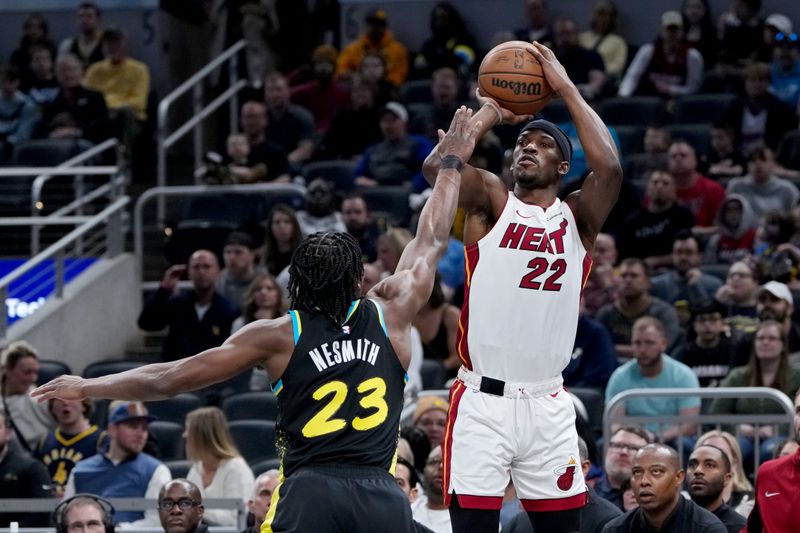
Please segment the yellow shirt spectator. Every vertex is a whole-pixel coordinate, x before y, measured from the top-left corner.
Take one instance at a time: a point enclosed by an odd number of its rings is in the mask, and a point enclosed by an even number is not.
[[[111,110],[123,107],[130,107],[137,119],[143,121],[147,119],[146,110],[150,79],[149,69],[145,64],[130,58],[126,58],[115,64],[109,58],[90,65],[85,77],[85,87],[101,92],[104,96],[107,105]]]
[[[379,53],[385,60],[387,67],[386,79],[396,86],[403,85],[408,75],[409,65],[408,52],[405,46],[394,38],[391,32],[386,29],[387,25],[386,16],[382,10],[375,10],[367,15],[365,22],[365,30],[357,40],[352,42],[345,47],[340,54],[337,61],[337,73],[345,74],[357,71],[365,55],[371,52]]]

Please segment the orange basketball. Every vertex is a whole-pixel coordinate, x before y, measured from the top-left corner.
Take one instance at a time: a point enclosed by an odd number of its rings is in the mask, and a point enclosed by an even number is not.
[[[501,106],[516,114],[534,114],[541,110],[552,96],[552,90],[544,76],[540,63],[526,48],[529,44],[523,41],[508,41],[497,46],[490,50],[481,63],[478,75],[478,83],[481,93],[492,98]]]

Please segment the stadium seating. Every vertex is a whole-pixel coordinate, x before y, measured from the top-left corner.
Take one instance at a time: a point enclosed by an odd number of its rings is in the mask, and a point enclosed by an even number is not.
[[[445,379],[445,375],[443,366],[440,361],[432,360],[423,360],[420,371],[423,389],[442,389]]]
[[[410,190],[404,186],[380,186],[373,188],[363,189],[359,191],[362,195],[366,203],[381,227],[394,226],[398,226],[407,227],[410,222],[412,211],[409,205],[409,198]]]
[[[343,160],[332,160],[328,161],[319,161],[307,164],[303,168],[301,173],[305,179],[307,184],[313,180],[319,178],[323,178],[333,184],[334,188],[338,191],[346,192],[353,188],[354,177],[353,173],[356,166],[356,162]]]
[[[168,399],[152,402],[147,402],[146,406],[150,414],[154,416],[159,420],[173,422],[184,425],[186,416],[190,412],[202,406],[202,401],[197,395],[189,393],[184,393]]]
[[[614,126],[614,130],[620,143],[620,150],[623,156],[627,154],[631,154],[640,153],[643,148],[643,129],[637,126]]]
[[[421,79],[419,80],[411,80],[404,83],[401,87],[401,95],[404,102],[408,104],[415,103],[429,103],[432,98],[431,91],[432,83],[432,79]]]
[[[106,360],[89,364],[84,370],[83,375],[84,378],[93,378],[121,372],[142,366],[145,364],[141,361],[119,360]]]
[[[169,469],[173,479],[183,478],[185,479],[193,463],[193,461],[182,459],[178,460],[162,461]]]
[[[281,461],[280,458],[272,458],[258,461],[254,463],[250,464],[251,469],[253,473],[256,477],[265,472],[272,469],[279,470],[281,465]]]
[[[169,460],[182,459],[185,457],[184,452],[184,441],[183,437],[184,429],[183,425],[175,422],[155,420],[149,424],[149,432],[157,442],[160,453],[160,458],[165,461]]]
[[[676,123],[712,123],[723,118],[725,114],[736,99],[736,94],[700,94],[683,96],[677,99],[675,105],[674,115]]]
[[[710,150],[710,124],[673,124],[666,127],[671,134],[673,141],[677,139],[685,139],[695,149],[698,154],[708,153]]]
[[[37,385],[43,384],[63,374],[71,374],[72,372],[69,366],[62,362],[54,360],[40,359],[39,362],[39,372],[37,380]]]
[[[229,421],[250,419],[261,420],[276,420],[278,412],[277,403],[277,399],[272,392],[246,392],[230,396],[224,399],[222,403],[222,409]]]
[[[568,392],[579,399],[583,404],[586,410],[588,427],[591,429],[594,435],[599,437],[602,432],[602,421],[604,406],[604,398],[603,394],[600,390],[592,388],[576,387],[569,387]]]
[[[548,103],[540,113],[541,117],[554,123],[558,124],[572,121],[571,116],[563,100],[556,100]]]
[[[277,451],[275,447],[276,437],[275,422],[260,420],[237,420],[229,423],[229,428],[234,441],[243,458],[250,464],[263,460],[277,457]]]
[[[626,125],[643,127],[651,123],[658,123],[663,122],[665,115],[665,108],[664,101],[657,97],[630,97],[626,98],[610,98],[602,102],[600,108],[600,115],[606,124],[616,126]]]

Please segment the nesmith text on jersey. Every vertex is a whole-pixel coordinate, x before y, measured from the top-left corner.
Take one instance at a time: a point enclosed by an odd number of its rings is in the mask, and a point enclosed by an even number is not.
[[[315,365],[320,372],[331,366],[355,360],[362,360],[374,366],[381,347],[367,339],[359,339],[353,340],[348,339],[339,341],[337,340],[330,343],[324,343],[318,347],[308,352]]]

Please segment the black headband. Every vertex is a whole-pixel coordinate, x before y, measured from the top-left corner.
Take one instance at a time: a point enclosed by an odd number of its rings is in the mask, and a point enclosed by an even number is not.
[[[558,126],[553,123],[543,119],[537,119],[530,122],[524,127],[520,133],[520,135],[526,132],[534,129],[543,131],[552,136],[559,147],[561,151],[563,159],[568,162],[571,162],[572,152],[572,144],[567,135]]]

